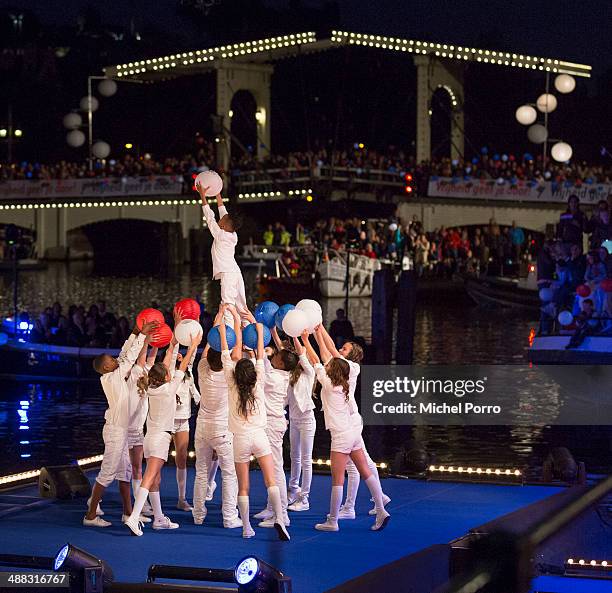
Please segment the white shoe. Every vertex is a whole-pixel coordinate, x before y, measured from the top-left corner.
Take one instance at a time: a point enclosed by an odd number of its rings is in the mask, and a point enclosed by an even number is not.
[[[212,500],[214,495],[214,493],[217,487],[217,483],[214,481],[209,485],[207,487],[206,499],[204,499],[208,502]]]
[[[301,495],[301,489],[299,488],[295,490],[289,490],[287,495],[288,501],[288,505],[292,505],[293,504],[299,500]]]
[[[112,525],[112,523],[103,519],[99,516],[96,516],[95,519],[87,519],[85,516],[83,519],[83,525],[89,527],[108,527]]]
[[[143,536],[142,525],[137,519],[129,517],[127,521],[123,524],[129,528],[132,535],[137,536]]]
[[[260,527],[267,528],[273,528],[275,523],[275,517],[272,517],[259,522],[258,526]]]
[[[249,524],[249,527],[245,529],[243,526],[243,530],[242,537],[246,539],[251,538],[255,536],[255,532]]]
[[[149,523],[153,520],[149,517],[145,516],[141,514],[139,517],[139,522],[144,524],[145,523]],[[122,517],[122,523],[127,523],[125,522],[129,519],[130,515],[127,515],[123,514]]]
[[[175,529],[179,528],[179,524],[172,522],[166,515],[162,519],[158,520],[154,520],[153,525],[153,529],[157,530],[170,529]]]
[[[142,509],[141,514],[145,516],[150,517],[154,516],[154,513],[152,508],[150,504],[146,501]]]
[[[275,529],[276,529],[278,536],[281,541],[288,541],[290,540],[290,536],[286,528],[286,526],[281,523],[277,522],[273,524]]]
[[[102,516],[105,514],[103,510],[101,509],[100,504],[99,502],[96,508],[96,515],[98,516]],[[91,500],[91,496],[87,501],[87,507],[89,507]]]
[[[308,497],[302,497],[297,500],[292,504],[288,506],[288,510],[293,511],[305,511],[309,510],[309,504]]]
[[[223,524],[224,524],[224,528],[231,529],[242,527],[242,522],[240,518],[236,517],[228,521],[224,521]]]
[[[374,524],[371,528],[371,530],[378,531],[384,529],[387,525],[390,518],[390,514],[384,509],[376,514],[376,520]]]
[[[199,515],[194,514],[194,509],[192,509],[192,513],[194,522],[194,524],[198,525],[202,525],[207,515],[207,511],[205,508],[203,514]]]
[[[383,507],[384,507],[391,501],[390,497],[383,493]],[[369,515],[376,515],[376,508],[375,506],[369,511]],[[370,500],[373,502],[373,499]]]
[[[185,511],[191,511],[193,507],[185,500],[179,500],[176,506],[177,509]]]
[[[354,508],[343,505],[340,509],[338,515],[338,520],[353,519],[355,519],[355,512]]]
[[[265,520],[274,518],[274,512],[266,508],[254,515],[254,518],[257,519]]]
[[[339,531],[339,528],[337,520],[332,520],[328,514],[327,518],[325,523],[317,524],[315,525],[315,529],[322,531],[336,532]]]

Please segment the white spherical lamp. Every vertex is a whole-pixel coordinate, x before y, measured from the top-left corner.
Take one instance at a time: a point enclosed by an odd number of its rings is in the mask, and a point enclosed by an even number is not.
[[[561,162],[565,162],[571,159],[573,151],[570,145],[564,142],[557,142],[552,146],[551,150],[551,154],[554,160]]]
[[[94,112],[99,108],[99,102],[97,98],[93,96],[90,97],[86,96],[80,100],[80,109],[85,112],[89,112],[91,106],[91,111]]]
[[[529,140],[534,143],[539,144],[543,143],[547,138],[548,134],[547,130],[543,125],[539,124],[532,124],[528,129],[527,135]]]
[[[67,143],[72,147],[79,147],[83,145],[85,141],[85,135],[82,131],[78,130],[72,130],[67,134],[66,139]]]
[[[536,121],[537,117],[537,112],[532,106],[528,105],[524,105],[519,107],[516,111],[515,115],[518,122],[523,125],[531,125]]]
[[[221,191],[223,187],[223,183],[222,179],[218,173],[212,170],[208,170],[198,174],[195,180],[196,187],[198,184],[204,188],[208,188],[206,195],[209,197],[218,195]]]
[[[74,130],[82,125],[82,119],[80,114],[72,112],[74,113],[69,113],[63,117],[63,123],[64,127],[70,130]]]
[[[110,145],[103,141],[98,141],[93,144],[92,151],[94,156],[98,158],[103,159],[109,156],[110,152]]]
[[[561,93],[566,94],[571,92],[575,89],[576,83],[575,79],[571,75],[565,74],[559,74],[555,79],[554,84],[557,91]]]
[[[104,79],[99,83],[98,87],[98,91],[102,96],[106,97],[110,97],[114,95],[117,91],[117,85],[115,81],[111,79]]]
[[[557,100],[555,96],[549,93],[544,93],[538,97],[536,103],[538,110],[544,113],[551,113],[556,109],[557,105]]]

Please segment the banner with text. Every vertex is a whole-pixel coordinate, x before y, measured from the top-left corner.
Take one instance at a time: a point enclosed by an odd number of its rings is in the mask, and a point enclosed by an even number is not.
[[[581,202],[595,204],[600,200],[605,200],[612,191],[612,184],[595,183],[591,184],[584,183],[579,186],[573,186],[568,187],[563,183],[550,182],[538,183],[520,180],[513,184],[509,181],[505,181],[502,185],[493,179],[466,179],[438,177],[433,176],[429,178],[428,189],[428,197],[437,197],[515,201],[537,202],[544,203],[565,203],[570,195],[576,195],[580,198]]]
[[[170,176],[163,176],[108,178],[78,179],[46,180],[14,180],[0,183],[0,199],[63,198],[127,197],[131,196],[174,195],[181,194],[183,186],[183,178],[179,174]]]

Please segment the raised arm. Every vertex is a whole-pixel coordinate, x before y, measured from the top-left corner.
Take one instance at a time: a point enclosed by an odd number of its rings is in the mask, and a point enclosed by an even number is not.
[[[257,351],[256,356],[257,360],[264,360],[264,337],[263,326],[261,323],[257,323],[256,326],[258,339],[257,342]]]
[[[147,368],[151,368],[155,363],[157,357],[158,349],[157,347],[152,347],[150,351],[146,360],[146,366]]]
[[[227,210],[224,204],[223,199],[220,193],[216,195],[216,201],[219,213],[219,219],[228,214]]]
[[[320,327],[322,336],[326,347],[332,357],[340,358],[342,356],[337,349],[333,340],[329,334],[326,328],[321,323]]]
[[[297,356],[301,356],[305,353],[305,349],[300,341],[298,337],[293,337],[293,342]],[[307,331],[302,333],[302,337],[306,332],[306,336],[309,336],[308,335]]]
[[[178,370],[184,373],[189,366],[191,368],[197,349],[202,340],[202,332],[198,332],[195,336],[191,335],[191,343],[188,349],[187,353],[183,358],[181,362]]]
[[[309,361],[312,365],[319,364],[320,360],[318,356],[314,350],[310,341],[309,335],[305,332],[302,336],[302,338],[306,351],[307,356]]]
[[[226,305],[227,309],[231,312],[234,322],[234,330],[236,337],[236,342],[234,347],[232,350],[232,360],[236,361],[242,359],[242,350],[243,346],[242,335],[241,319],[236,309],[233,305]],[[220,327],[224,327],[223,328],[225,332],[225,325],[222,323]]]
[[[145,339],[157,326],[157,322],[152,322],[143,325],[142,330],[137,334],[133,333],[136,337],[130,341],[129,337],[124,346],[126,349],[124,356],[118,359],[119,365],[118,369],[121,376],[126,377],[137,360],[143,346]],[[134,331],[138,331],[136,327]],[[126,345],[130,342],[129,346]]]
[[[320,357],[324,365],[333,357],[327,347],[325,343],[324,335],[322,332],[322,325],[319,325],[315,330],[315,338],[319,347]]]
[[[135,364],[143,369],[145,367],[147,355],[148,347],[150,342],[150,338],[151,337],[147,336],[144,342],[137,359]]]
[[[201,197],[202,203],[203,213],[208,227],[213,237],[216,238],[223,232],[220,228],[216,220],[215,215],[213,211],[209,205],[206,197],[206,193],[209,188],[207,187],[202,187],[200,183],[196,183],[196,188]]]
[[[176,366],[176,360],[178,356],[178,342],[173,334],[171,342],[166,351],[163,361],[163,363],[169,371],[171,375],[173,374]]]
[[[274,342],[278,350],[282,350],[283,348],[282,340],[280,339],[276,326],[274,326],[271,331]]]

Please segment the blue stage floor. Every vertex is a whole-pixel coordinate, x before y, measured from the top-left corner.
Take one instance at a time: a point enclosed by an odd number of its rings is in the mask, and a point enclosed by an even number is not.
[[[559,488],[530,486],[499,486],[389,479],[383,480],[383,490],[393,498],[388,508],[393,516],[387,529],[380,533],[370,532],[372,518],[367,515],[370,504],[366,486],[360,487],[357,520],[341,522],[341,531],[337,533],[319,533],[312,526],[326,516],[330,489],[330,476],[314,475],[310,511],[291,514],[291,542],[278,542],[274,530],[260,528],[252,521],[257,537],[243,541],[240,529],[222,529],[219,487],[204,526],[194,526],[190,514],[176,510],[174,467],[164,469],[162,500],[166,513],[181,525],[179,530],[155,532],[148,526],[142,538],[130,537],[120,522],[120,506],[117,488],[112,486],[103,503],[105,518],[114,521],[113,526],[105,529],[83,528],[81,522],[84,512],[84,501],[66,502],[49,501],[11,510],[11,503],[20,506],[35,502],[36,490],[32,486],[0,495],[1,552],[51,556],[68,541],[93,553],[110,563],[117,581],[142,582],[151,563],[230,568],[244,555],[253,554],[276,566],[293,579],[293,593],[318,593],[375,568],[433,544],[444,543],[464,534],[471,528],[556,493]],[[256,470],[252,475],[251,512],[256,513],[266,502],[260,473]],[[192,491],[194,469],[189,468],[188,492]]]

